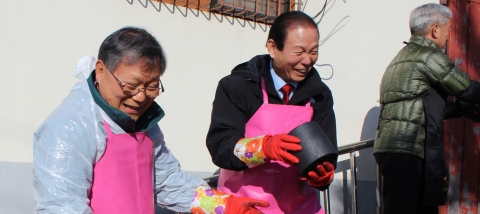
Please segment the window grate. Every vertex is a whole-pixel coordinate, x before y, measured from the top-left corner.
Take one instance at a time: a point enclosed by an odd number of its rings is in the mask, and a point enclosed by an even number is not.
[[[276,17],[285,12],[293,10],[296,4],[294,0],[153,0],[155,1],[168,4],[172,4],[176,6],[185,7],[219,14],[223,15],[247,20],[262,23],[268,24],[268,25],[272,24]]]

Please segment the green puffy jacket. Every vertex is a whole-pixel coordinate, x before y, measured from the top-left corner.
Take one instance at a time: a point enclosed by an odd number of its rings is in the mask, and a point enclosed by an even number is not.
[[[421,96],[431,88],[435,89],[449,95],[458,96],[462,95],[470,85],[470,79],[468,75],[461,70],[437,47],[433,41],[421,36],[413,35],[410,39],[410,41],[397,55],[388,66],[383,76],[380,89],[380,102],[382,106],[380,114],[374,147],[374,153],[398,153],[409,154],[424,158],[425,126],[425,114]]]

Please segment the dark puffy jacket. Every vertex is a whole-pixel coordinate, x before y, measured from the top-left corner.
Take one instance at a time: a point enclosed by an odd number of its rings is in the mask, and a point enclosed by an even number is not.
[[[380,89],[380,102],[382,106],[379,119],[374,148],[374,153],[400,153],[409,154],[424,158],[424,146],[426,135],[426,124],[424,104],[421,97],[432,88],[442,93],[462,98],[463,94],[470,89],[471,81],[468,75],[461,70],[437,47],[433,41],[421,36],[414,35],[410,38],[410,42],[400,51],[387,68],[383,76]],[[465,96],[466,101],[470,101],[468,96]]]

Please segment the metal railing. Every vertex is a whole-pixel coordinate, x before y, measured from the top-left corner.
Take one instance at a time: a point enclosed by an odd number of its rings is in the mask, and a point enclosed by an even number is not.
[[[373,147],[374,143],[374,139],[366,140],[338,147],[338,155],[350,154],[350,164],[351,186],[352,208],[352,214],[356,214],[357,212],[356,182],[356,152],[365,149]],[[380,174],[377,167],[376,171],[377,171],[376,177],[377,183],[377,213],[381,214],[382,206],[380,193],[382,192],[380,187],[382,187]],[[323,199],[324,205],[323,207],[326,214],[331,214],[330,204],[329,189],[326,189],[323,193]],[[212,187],[216,188],[217,183],[218,179],[218,175],[217,173],[214,175],[203,179]]]
[[[356,152],[365,149],[373,147],[375,139],[370,139],[338,147],[338,155],[350,154],[350,164],[351,186],[352,208],[352,214],[357,214],[357,205],[356,182]],[[330,204],[329,189],[326,189],[323,193],[324,210],[326,214],[331,214]],[[377,167],[377,190],[380,194],[380,189],[381,185],[379,177],[380,175]],[[380,214],[381,207],[381,203],[377,203],[377,213]],[[380,198],[377,198],[377,202],[379,202]]]

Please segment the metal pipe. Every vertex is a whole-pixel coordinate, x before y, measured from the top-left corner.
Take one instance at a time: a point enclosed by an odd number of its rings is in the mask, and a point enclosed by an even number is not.
[[[327,199],[328,201],[327,197],[328,197],[326,192],[327,192],[328,189],[327,189],[322,192],[323,198],[323,208],[325,213],[328,214],[328,208],[326,204],[327,204]]]
[[[246,19],[250,19],[248,18],[255,17],[257,15],[258,11],[258,1],[260,0],[255,0],[255,9],[254,13],[244,17]]]
[[[377,208],[377,214],[383,214],[383,183],[382,178],[378,165],[376,165],[376,188]]]
[[[269,8],[270,10],[269,6],[270,8],[270,0],[266,0],[266,12],[264,17],[256,18],[256,21],[260,21],[268,18]]]
[[[243,8],[243,11],[236,12],[234,11],[233,15],[238,16],[240,16],[244,14],[248,11],[247,9],[248,1],[245,1],[245,4]],[[240,17],[243,18],[245,17]]]
[[[222,13],[226,13],[225,14],[235,10],[235,0],[233,0],[232,7],[231,9],[222,11]]]
[[[326,212],[324,213],[331,214],[330,200],[329,193],[329,189],[327,188],[328,189],[324,190],[324,195],[326,196],[324,200],[325,211]]]
[[[352,203],[352,214],[356,214],[357,213],[356,198],[356,164],[355,159],[356,153],[355,151],[350,153],[350,157],[351,175],[351,185]]]
[[[220,4],[217,2],[218,3],[216,4],[221,6],[217,6],[215,7],[210,9],[210,11],[215,10],[221,9],[223,7],[224,1],[225,0],[222,0],[222,3]]]
[[[327,195],[327,201],[326,205],[328,208],[328,214],[331,214],[332,210],[331,209],[330,196],[328,187],[325,191]]]
[[[373,147],[374,141],[374,139],[368,139],[370,140],[366,140],[350,144],[338,147],[338,154],[341,155],[349,153],[367,148]]]

